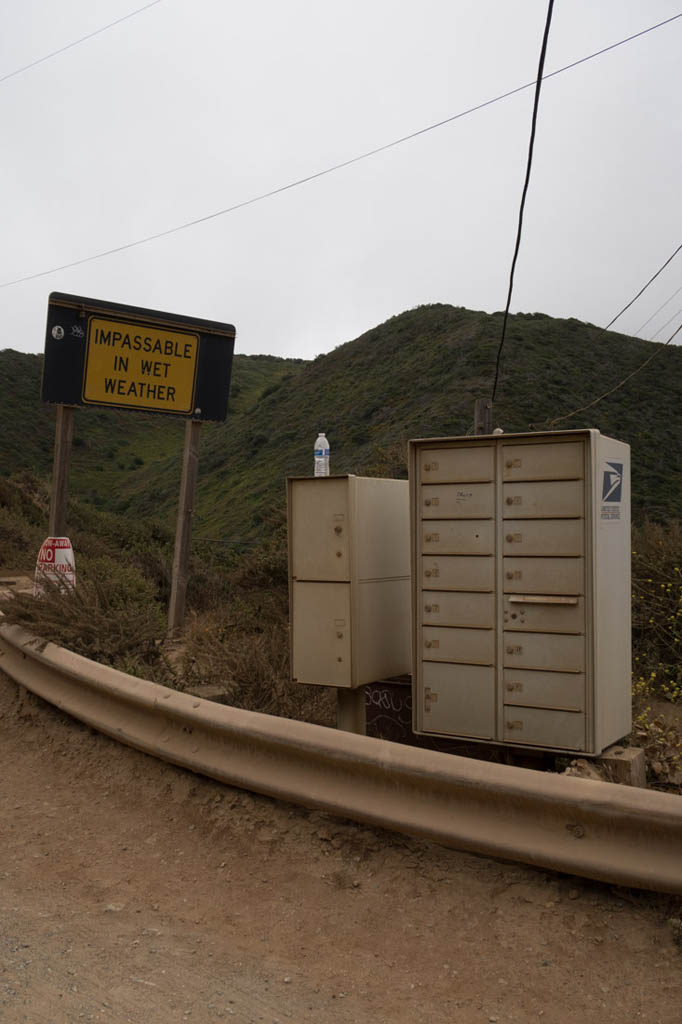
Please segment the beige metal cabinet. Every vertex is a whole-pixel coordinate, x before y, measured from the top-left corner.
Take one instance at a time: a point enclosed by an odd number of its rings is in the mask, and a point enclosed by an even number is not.
[[[293,681],[353,689],[378,679],[410,672],[410,567],[409,486],[407,481],[349,476],[318,478],[290,478],[287,482],[289,525],[289,560],[291,667]]]
[[[545,749],[598,753],[631,729],[630,648],[630,574],[629,447],[594,430],[410,441],[414,722],[415,732]]]

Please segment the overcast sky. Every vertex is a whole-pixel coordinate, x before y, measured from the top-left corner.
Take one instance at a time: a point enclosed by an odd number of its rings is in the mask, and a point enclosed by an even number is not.
[[[0,164],[0,284],[74,261],[232,206],[438,121],[535,78],[547,0],[163,0],[142,13],[0,84],[1,153]],[[533,91],[529,90],[352,166],[253,205],[115,255],[0,289],[0,347],[42,352],[47,296],[55,290],[224,321],[237,326],[237,352],[312,357],[358,335],[390,316],[421,303],[445,302],[490,312],[504,308],[528,143]],[[680,121],[682,19],[544,83],[533,169],[512,309],[606,324],[682,241],[679,206],[682,159]],[[6,0],[0,7],[0,78],[138,8],[145,0]],[[682,11],[681,0],[556,0],[545,71],[551,71]],[[632,334],[682,285],[682,253],[617,327]],[[641,333],[650,339],[682,306],[682,289]],[[682,314],[656,340],[666,340]]]

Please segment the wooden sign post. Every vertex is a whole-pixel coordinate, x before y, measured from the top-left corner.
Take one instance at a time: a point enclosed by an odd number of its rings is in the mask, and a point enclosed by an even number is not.
[[[186,424],[183,463],[178,516],[176,530],[168,620],[169,635],[175,633],[183,624],[185,612],[191,536],[191,525],[198,472],[199,444],[201,422],[188,419]]]
[[[48,532],[50,537],[61,537],[66,535],[66,526],[68,491],[68,477],[73,435],[73,416],[74,410],[72,406],[58,405],[57,410],[55,436],[55,442],[51,488]]]

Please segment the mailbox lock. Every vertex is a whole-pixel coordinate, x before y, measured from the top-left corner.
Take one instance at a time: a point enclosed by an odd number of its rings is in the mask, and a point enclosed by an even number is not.
[[[342,528],[339,524],[334,527],[334,532],[339,536],[342,532]]]
[[[432,573],[433,572],[429,569],[426,569],[425,572],[425,576],[427,577],[431,577]]]
[[[506,574],[506,578],[509,580],[513,579],[513,573],[511,572],[507,572]]]
[[[425,611],[427,612],[431,612],[432,608],[433,607],[429,604],[426,604],[425,607]]]
[[[430,506],[431,504],[431,500],[432,499],[426,498],[424,502],[425,506]]]
[[[513,503],[513,498],[510,496],[508,496],[505,500],[507,505],[512,505]]]
[[[432,642],[430,640],[426,640],[425,642],[425,646],[426,648],[430,648],[432,646]]]
[[[425,536],[425,540],[427,543],[432,541],[430,540],[432,539],[431,534],[426,534]]]
[[[337,631],[336,635],[338,639],[339,639],[343,638],[343,634],[341,631]]]
[[[509,458],[506,462],[506,467],[508,468],[512,468],[513,466],[513,461],[510,459]]]
[[[336,555],[337,558],[341,558],[342,556],[342,552],[337,550]]]

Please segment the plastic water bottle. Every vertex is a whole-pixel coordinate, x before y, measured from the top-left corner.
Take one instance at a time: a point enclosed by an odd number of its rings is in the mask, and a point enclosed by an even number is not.
[[[325,477],[330,475],[330,450],[329,443],[324,432],[320,432],[314,444],[314,477]]]

